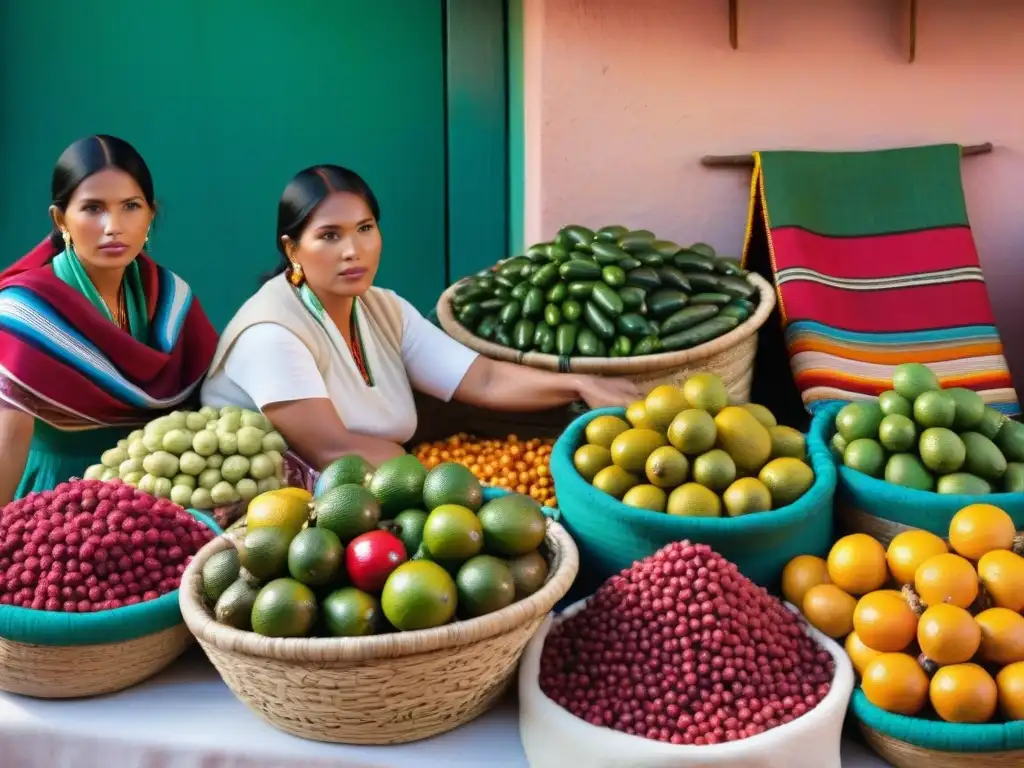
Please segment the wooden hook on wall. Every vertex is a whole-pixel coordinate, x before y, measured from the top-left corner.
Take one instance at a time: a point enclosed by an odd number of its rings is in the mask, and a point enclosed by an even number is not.
[[[918,7],[918,0],[909,0],[909,43],[908,60],[911,64],[915,61],[916,55],[917,29]]]
[[[731,48],[734,50],[738,49],[738,0],[728,0],[729,26],[729,37]]]

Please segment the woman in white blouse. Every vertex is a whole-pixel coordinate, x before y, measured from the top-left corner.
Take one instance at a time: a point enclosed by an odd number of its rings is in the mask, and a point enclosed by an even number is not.
[[[223,333],[202,392],[203,404],[214,406],[234,405],[262,411],[299,457],[317,471],[344,454],[356,453],[376,465],[403,452],[402,445],[411,439],[417,426],[413,389],[446,401],[454,400],[494,410],[529,411],[548,409],[583,399],[591,408],[625,404],[641,396],[630,380],[552,373],[488,359],[463,346],[426,320],[410,303],[390,291],[372,287],[382,251],[379,204],[364,179],[346,168],[325,164],[301,171],[286,187],[278,208],[278,247],[284,257],[278,271],[238,312]]]

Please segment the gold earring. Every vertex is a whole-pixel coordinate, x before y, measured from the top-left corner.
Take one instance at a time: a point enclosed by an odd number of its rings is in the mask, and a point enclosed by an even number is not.
[[[289,281],[296,287],[301,286],[305,279],[301,265],[295,262],[291,262]]]
[[[62,230],[62,235],[65,246],[65,250],[70,253],[72,249],[72,246],[70,234],[67,230]]]

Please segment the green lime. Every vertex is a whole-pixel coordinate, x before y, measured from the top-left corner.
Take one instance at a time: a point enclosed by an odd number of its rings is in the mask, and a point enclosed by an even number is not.
[[[916,441],[916,426],[910,418],[896,413],[883,417],[879,427],[879,441],[883,447],[892,452],[904,452],[910,450]]]
[[[376,471],[368,487],[379,502],[384,516],[390,516],[404,509],[419,506],[423,500],[423,493],[427,470],[415,456],[406,454],[384,462]]]
[[[289,546],[293,537],[290,532],[279,528],[258,528],[254,530],[248,530],[239,549],[239,564],[260,581],[273,579],[287,572]]]
[[[928,428],[921,434],[918,444],[919,455],[926,467],[936,473],[942,475],[958,472],[963,465],[966,457],[966,447],[960,437],[949,429],[941,428]]]
[[[846,405],[837,414],[835,423],[837,430],[848,443],[863,438],[876,439],[878,433],[878,429],[883,414],[877,402],[854,402]]]
[[[318,477],[314,489],[314,497],[318,498],[331,489],[341,485],[356,484],[364,486],[368,486],[373,476],[373,467],[361,457],[357,455],[351,454],[342,457],[329,464]]]
[[[414,553],[418,550],[423,539],[423,532],[428,513],[421,509],[406,509],[395,516],[393,522],[398,528],[396,534],[404,544],[407,553]]]
[[[301,530],[290,543],[288,551],[288,570],[292,577],[300,582],[309,586],[323,586],[335,580],[341,570],[344,548],[339,538],[332,531],[319,527],[314,527]]]
[[[591,444],[586,444],[579,447],[574,454],[573,462],[576,469],[586,482],[592,482],[597,473],[603,469],[612,465],[610,450],[602,446]]]
[[[893,390],[912,403],[923,393],[940,389],[940,384],[935,374],[925,365],[918,363],[907,363],[896,366],[893,372]]]
[[[881,410],[884,415],[900,415],[908,417],[912,416],[912,403],[894,390],[889,390],[881,393],[878,397],[878,403]]]
[[[736,465],[731,456],[722,449],[714,449],[695,458],[693,462],[692,477],[694,482],[704,486],[717,493],[722,492],[732,484],[738,475]]]
[[[508,494],[489,501],[480,509],[479,518],[483,532],[485,549],[490,554],[506,557],[523,555],[537,549],[544,540],[546,524],[540,505],[530,497],[520,494]]]
[[[480,519],[468,508],[458,505],[442,505],[433,510],[426,519],[423,530],[423,543],[434,558],[441,560],[464,560],[479,554],[483,546],[483,533]]]
[[[515,582],[516,595],[515,599],[520,600],[532,594],[541,588],[548,577],[549,569],[547,561],[537,550],[508,561],[508,566]]]
[[[397,630],[410,631],[441,626],[451,620],[455,613],[458,598],[456,585],[451,575],[439,564],[426,560],[417,560],[404,563],[394,570],[387,579],[382,593],[381,604],[385,617]]]
[[[934,479],[917,456],[911,453],[897,453],[890,457],[885,467],[884,478],[889,483],[917,490],[930,491],[934,489],[935,483]]]
[[[447,504],[453,504],[465,507],[475,512],[483,503],[481,483],[466,466],[452,462],[445,462],[430,470],[424,481],[422,495],[423,503],[428,511]]]
[[[321,606],[324,622],[331,636],[340,637],[356,637],[377,634],[381,629],[381,607],[377,598],[353,587],[345,587],[332,592],[324,599]]]
[[[861,438],[851,441],[844,452],[844,465],[848,467],[873,477],[881,477],[886,463],[885,453],[882,447],[877,441],[866,438]]]
[[[914,420],[924,428],[936,427],[949,428],[953,426],[956,410],[956,402],[953,396],[946,392],[939,390],[925,392],[916,399],[913,406]]]
[[[977,392],[964,388],[951,388],[944,391],[955,401],[955,415],[953,425],[954,432],[961,432],[977,429],[984,419],[986,406],[982,398]]]
[[[270,637],[303,637],[309,635],[317,616],[317,604],[313,592],[305,585],[293,579],[287,578],[280,578],[270,582],[259,591],[252,608],[252,629],[258,634]]]
[[[455,579],[458,595],[458,610],[460,615],[470,619],[505,608],[515,600],[515,584],[513,576],[505,561],[489,555],[479,555],[468,560],[458,571]]]
[[[233,547],[212,555],[206,562],[202,569],[202,579],[204,595],[211,604],[215,604],[226,589],[238,579],[240,564],[238,551]]]
[[[336,534],[343,544],[347,544],[358,536],[375,529],[381,518],[381,507],[374,495],[360,484],[344,484],[330,489],[314,501],[313,506],[316,519],[316,526],[329,530]]]
[[[625,505],[639,509],[643,509],[655,512],[664,512],[666,507],[667,495],[663,489],[651,484],[644,484],[635,486],[627,491],[622,500]]]

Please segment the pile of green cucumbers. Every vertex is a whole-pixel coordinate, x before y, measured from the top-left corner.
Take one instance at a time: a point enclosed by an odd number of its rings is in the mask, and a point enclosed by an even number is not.
[[[685,248],[671,241],[658,239],[652,231],[609,226],[596,230],[576,225],[563,227],[552,242],[533,245],[524,254],[503,261],[458,283],[451,305],[459,323],[480,338],[525,352],[530,351],[574,357],[629,357],[689,349],[712,340],[736,328],[752,314],[760,295],[737,260],[717,256],[712,247],[700,242]]]

